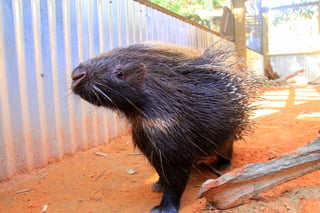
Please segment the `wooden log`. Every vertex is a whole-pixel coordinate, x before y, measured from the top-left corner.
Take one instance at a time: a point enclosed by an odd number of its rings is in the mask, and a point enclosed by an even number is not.
[[[281,184],[299,177],[316,170],[320,169],[320,138],[318,138],[307,145],[287,154],[281,156],[265,163],[260,163],[250,164],[227,173],[216,179],[209,179],[203,183],[199,193],[199,198],[204,197],[214,207],[218,209],[227,209],[244,203],[261,192],[272,188]]]

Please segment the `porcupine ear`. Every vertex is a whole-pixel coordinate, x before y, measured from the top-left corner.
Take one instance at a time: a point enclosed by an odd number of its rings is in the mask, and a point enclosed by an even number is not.
[[[130,63],[123,67],[123,71],[125,75],[126,81],[127,81],[134,85],[143,87],[144,85],[145,80],[146,76],[146,68],[145,64],[141,63]]]

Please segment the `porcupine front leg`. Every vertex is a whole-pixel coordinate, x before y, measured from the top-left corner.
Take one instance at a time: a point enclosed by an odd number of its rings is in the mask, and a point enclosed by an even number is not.
[[[187,184],[191,170],[192,165],[192,161],[189,162],[184,159],[183,161],[177,161],[177,159],[161,159],[154,160],[152,161],[155,168],[159,175],[159,180],[156,184],[163,192],[162,200],[159,205],[154,207],[151,211],[151,213],[174,213],[178,212],[181,197]]]

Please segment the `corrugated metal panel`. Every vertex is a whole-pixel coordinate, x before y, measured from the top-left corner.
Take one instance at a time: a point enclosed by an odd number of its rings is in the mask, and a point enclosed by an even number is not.
[[[307,82],[314,80],[320,77],[320,52],[317,52],[313,53],[294,54],[278,55],[271,55],[270,58],[271,65],[273,66],[273,71],[277,72],[279,74],[283,77],[287,76],[301,69],[305,69],[305,72],[300,74],[296,77],[294,78],[302,80],[304,80]]]
[[[0,0],[0,76],[1,80],[0,89],[0,181],[7,179],[18,172],[29,171],[35,168],[45,166],[49,161],[60,160],[65,154],[73,154],[78,150],[84,150],[96,145],[107,143],[109,139],[123,133],[127,128],[126,121],[113,112],[103,109],[98,109],[71,95],[70,84],[70,75],[72,70],[79,62],[118,46],[125,46],[129,44],[148,40],[172,42],[177,44],[204,49],[219,38],[206,30],[200,29],[195,26],[146,6],[132,0],[119,0],[115,1],[99,0],[94,1],[82,0],[65,1],[55,0]]]

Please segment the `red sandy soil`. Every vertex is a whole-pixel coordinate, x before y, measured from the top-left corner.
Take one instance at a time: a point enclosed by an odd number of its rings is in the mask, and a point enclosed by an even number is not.
[[[157,175],[144,156],[131,154],[140,152],[133,148],[130,133],[112,140],[109,144],[97,147],[84,152],[78,152],[74,157],[67,157],[61,162],[51,164],[45,168],[35,170],[28,174],[15,175],[9,182],[0,183],[0,213],[54,212],[105,213],[136,213],[147,212],[160,201],[161,194],[152,192],[150,187],[157,179]],[[263,96],[266,100],[261,103],[262,109],[256,112],[255,119],[259,124],[254,133],[244,141],[236,141],[233,165],[227,172],[250,163],[264,162],[305,145],[319,136],[320,122],[320,87],[291,87],[287,87],[268,89]],[[313,213],[320,212],[320,171],[316,171],[267,191],[259,195],[263,198],[261,201],[251,200],[246,204],[221,212],[228,213],[249,212],[304,212]],[[201,184],[208,178],[217,178],[207,170],[199,171],[194,170],[182,199],[181,208],[181,213],[196,212],[220,212],[220,210],[208,209],[204,199],[196,199]],[[95,152],[108,153],[107,157],[95,154]],[[137,174],[128,174],[127,169],[133,169]]]

